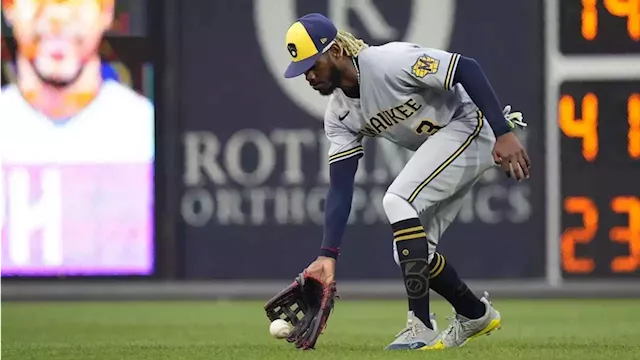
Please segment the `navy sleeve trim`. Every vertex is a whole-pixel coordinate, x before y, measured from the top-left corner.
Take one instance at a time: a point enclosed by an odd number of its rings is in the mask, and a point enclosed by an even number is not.
[[[348,158],[363,154],[364,152],[363,146],[360,145],[350,149],[329,156],[329,164],[331,164],[347,158]]]
[[[455,53],[453,53],[451,58],[447,72],[445,77],[445,81],[444,86],[446,90],[450,90],[453,86],[455,84],[454,81],[454,75],[456,72],[458,63],[460,59],[460,55]]]

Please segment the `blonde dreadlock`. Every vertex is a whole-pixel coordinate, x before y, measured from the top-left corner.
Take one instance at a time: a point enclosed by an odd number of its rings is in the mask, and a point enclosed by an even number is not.
[[[344,54],[348,56],[357,56],[361,50],[370,46],[362,40],[357,38],[352,34],[346,31],[339,30],[335,40],[337,44],[341,49]]]

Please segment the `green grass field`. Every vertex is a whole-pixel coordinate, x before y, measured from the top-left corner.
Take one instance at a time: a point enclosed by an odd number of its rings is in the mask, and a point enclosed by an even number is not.
[[[604,359],[640,359],[640,300],[552,300],[524,301],[494,299],[494,304],[503,314],[503,329],[471,342],[464,348],[424,352],[391,352],[381,350],[404,325],[406,305],[403,301],[339,302],[326,330],[317,344],[317,350],[302,353],[283,340],[274,340],[268,333],[268,322],[259,302],[144,302],[102,303],[2,303],[2,359],[9,360],[45,359],[49,360],[64,359],[74,360],[165,359],[213,360],[222,359],[416,359],[420,358],[456,360],[461,359],[565,359],[569,360]],[[441,301],[434,303],[441,329],[446,326],[445,317],[450,315],[450,307]]]

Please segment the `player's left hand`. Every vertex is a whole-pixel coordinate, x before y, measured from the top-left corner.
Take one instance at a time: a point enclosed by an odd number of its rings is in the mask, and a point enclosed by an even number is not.
[[[520,181],[530,177],[530,165],[531,163],[528,154],[516,136],[513,132],[509,132],[498,137],[494,146],[493,152],[492,152],[495,163],[501,165],[502,169],[509,178],[511,178],[512,170],[516,180]]]
[[[325,284],[329,284],[335,281],[335,272],[336,260],[332,258],[323,256],[318,256],[316,260],[309,265],[304,271],[307,275],[314,277]]]

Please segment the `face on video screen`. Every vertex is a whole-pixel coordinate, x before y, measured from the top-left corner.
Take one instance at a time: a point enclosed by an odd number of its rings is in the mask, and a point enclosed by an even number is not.
[[[154,270],[154,200],[155,113],[153,101],[154,65],[150,37],[145,31],[147,4],[144,0],[117,0],[117,10],[113,0],[1,0],[3,12],[2,52],[2,84],[0,95],[0,248],[1,276],[112,276],[151,275]]]
[[[84,62],[96,54],[104,32],[110,27],[113,19],[113,0],[4,0],[3,4],[5,16],[11,25],[21,55],[30,61],[37,75],[44,81],[48,83],[64,85],[73,81],[79,74],[83,66]]]

